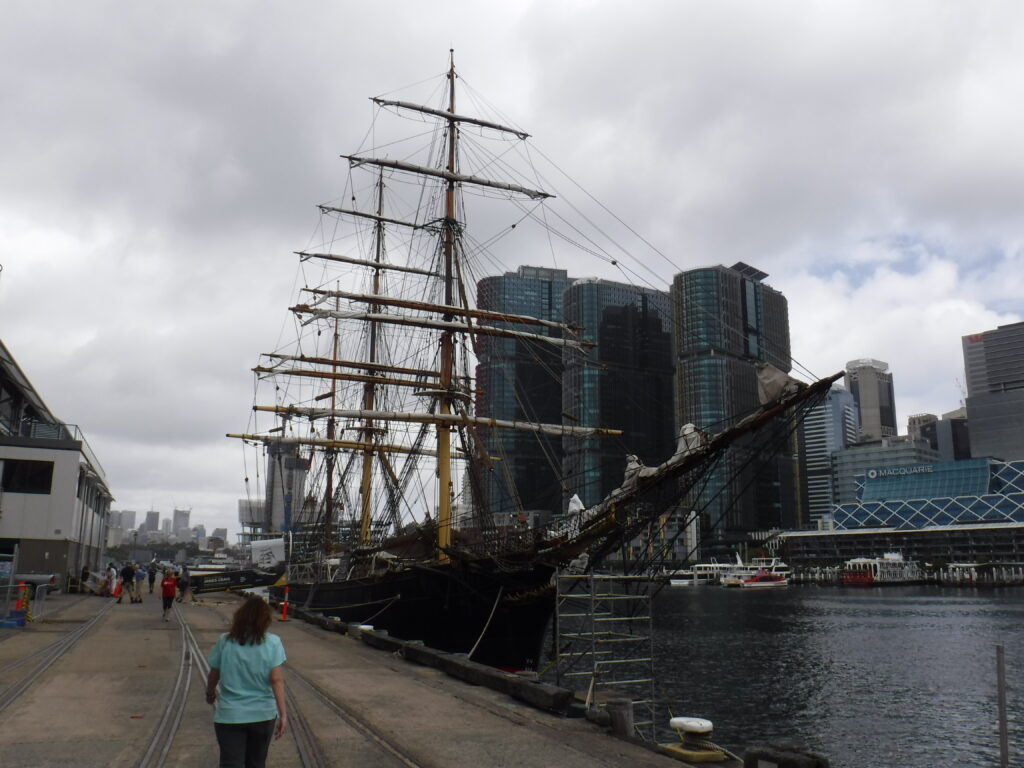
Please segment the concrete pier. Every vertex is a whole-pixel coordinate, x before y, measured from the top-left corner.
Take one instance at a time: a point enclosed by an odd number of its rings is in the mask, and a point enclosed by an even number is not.
[[[522,766],[676,768],[683,764],[645,747],[616,738],[592,722],[541,710],[504,692],[452,678],[442,668],[414,663],[385,648],[375,648],[356,635],[331,632],[299,620],[276,622],[271,630],[282,637],[288,656],[286,678],[296,706],[322,749],[325,765],[348,766]],[[228,595],[206,596],[200,604],[179,604],[176,617],[163,623],[159,597],[147,594],[144,604],[114,604],[73,645],[0,712],[0,762],[6,766],[63,766],[115,768],[140,765],[178,677],[182,656],[182,635],[178,615],[187,622],[205,654],[225,628],[239,598]],[[110,600],[91,596],[57,595],[48,598],[46,614],[23,629],[0,629],[0,695],[14,687],[42,651],[102,611]],[[193,667],[192,681],[177,733],[164,766],[213,766],[218,762],[211,710],[203,700],[203,681]],[[292,732],[271,746],[268,766],[303,766]],[[318,693],[303,680],[315,682]]]

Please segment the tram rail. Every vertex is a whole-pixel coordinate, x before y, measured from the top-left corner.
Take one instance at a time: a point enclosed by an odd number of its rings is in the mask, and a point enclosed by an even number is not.
[[[188,695],[195,677],[204,689],[210,673],[210,667],[191,627],[185,619],[179,606],[175,604],[174,611],[181,630],[181,649],[178,672],[173,688],[152,735],[138,768],[162,768],[168,761],[188,703]],[[328,768],[330,764],[319,742],[297,702],[292,690],[286,685],[290,732],[303,768]]]
[[[173,609],[180,625],[181,646],[178,671],[173,688],[151,736],[147,749],[138,765],[138,768],[161,768],[165,763],[173,745],[187,704],[193,669],[197,658],[205,665],[202,654],[198,652],[198,644],[176,604]]]
[[[364,718],[358,715],[352,708],[341,703],[320,686],[293,668],[286,665],[290,678],[298,683],[331,711],[334,715],[354,729],[383,752],[407,768],[423,768],[422,764],[411,754],[394,743],[381,733]],[[329,765],[325,762],[321,765]]]
[[[293,690],[286,682],[285,687],[291,733],[303,768],[328,768],[330,764],[322,748],[301,708],[299,707]]]
[[[114,603],[108,602],[95,616],[48,645],[36,651],[0,667],[0,674],[8,671],[39,657],[38,661],[30,670],[0,693],[0,713],[13,703],[53,664],[72,648],[111,608]]]

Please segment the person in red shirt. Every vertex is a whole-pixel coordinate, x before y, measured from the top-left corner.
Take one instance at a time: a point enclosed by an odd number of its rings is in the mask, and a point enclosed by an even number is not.
[[[163,605],[163,621],[169,621],[169,613],[172,608],[177,589],[177,582],[171,570],[167,569],[164,573],[163,579],[161,581],[161,593]]]

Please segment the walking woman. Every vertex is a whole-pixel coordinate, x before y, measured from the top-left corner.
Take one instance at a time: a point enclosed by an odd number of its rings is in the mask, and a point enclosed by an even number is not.
[[[169,568],[165,570],[163,579],[161,581],[161,594],[163,606],[163,621],[169,621],[169,614],[173,606],[177,588],[177,582],[173,574],[172,570]]]
[[[210,705],[216,703],[214,723],[220,750],[220,768],[264,768],[271,738],[281,738],[287,723],[283,673],[282,666],[287,658],[279,636],[266,631],[273,621],[269,605],[262,598],[247,598],[234,614],[229,632],[220,636],[208,659],[211,668],[205,698]]]

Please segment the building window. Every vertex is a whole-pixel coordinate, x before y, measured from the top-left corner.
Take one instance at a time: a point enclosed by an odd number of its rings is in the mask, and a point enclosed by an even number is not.
[[[54,463],[47,461],[6,459],[1,462],[3,466],[2,479],[2,488],[4,492],[13,493],[47,494],[51,492]]]

